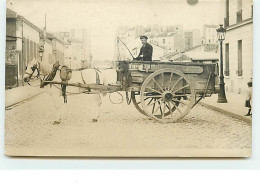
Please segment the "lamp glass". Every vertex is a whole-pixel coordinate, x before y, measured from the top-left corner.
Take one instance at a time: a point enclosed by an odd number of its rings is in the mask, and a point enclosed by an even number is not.
[[[225,40],[225,32],[218,32],[218,39],[221,41]]]
[[[225,40],[225,36],[226,30],[223,26],[224,25],[220,25],[220,28],[217,29],[217,32],[218,40],[221,41]]]
[[[41,50],[39,50],[39,56],[42,57],[43,57],[43,51]]]

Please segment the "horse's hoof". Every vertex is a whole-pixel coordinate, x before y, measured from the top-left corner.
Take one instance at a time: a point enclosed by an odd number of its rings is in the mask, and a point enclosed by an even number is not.
[[[97,119],[92,119],[92,121],[90,122],[94,123],[98,121]]]
[[[54,120],[53,125],[57,125],[61,123],[61,121],[55,121]]]

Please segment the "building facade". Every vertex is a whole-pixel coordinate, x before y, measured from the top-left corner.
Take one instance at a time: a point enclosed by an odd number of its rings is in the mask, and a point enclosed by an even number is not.
[[[229,92],[241,94],[246,94],[248,89],[247,82],[251,81],[253,70],[253,0],[226,0],[226,16],[224,20],[225,22],[225,28],[227,29],[226,36],[223,49],[224,53],[224,69],[225,75],[226,91]]]
[[[16,84],[6,84],[7,87],[12,86],[19,86],[24,84],[22,78],[25,72],[25,69],[28,64],[33,58],[37,58],[39,55],[38,51],[40,39],[39,38],[40,33],[40,29],[29,21],[15,12],[7,8],[6,23],[7,27],[6,28],[6,64],[11,63],[15,65]]]
[[[39,59],[39,50],[40,46],[44,46],[44,62],[47,62],[51,64],[55,63],[57,60],[63,63],[64,49],[64,45],[62,41],[55,37],[50,34],[46,33],[46,30],[41,29],[24,17],[18,14],[14,11],[8,8],[7,7],[6,14],[6,76],[6,88],[10,88],[19,86],[24,85],[23,78],[26,68],[29,62],[34,58]]]

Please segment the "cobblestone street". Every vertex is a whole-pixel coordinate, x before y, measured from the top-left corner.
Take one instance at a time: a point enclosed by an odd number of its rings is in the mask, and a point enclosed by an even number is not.
[[[78,156],[182,156],[190,157],[188,156],[249,156],[251,151],[251,124],[239,120],[204,107],[197,104],[181,122],[169,124],[163,124],[150,119],[144,116],[137,111],[133,105],[127,105],[125,101],[121,104],[112,104],[109,100],[108,95],[102,98],[103,103],[99,122],[91,123],[90,115],[93,110],[92,95],[80,95],[68,97],[68,104],[63,104],[61,111],[62,113],[62,122],[58,125],[53,125],[53,112],[54,110],[50,96],[46,92],[26,102],[21,103],[6,110],[6,137],[5,144],[6,154],[11,155],[39,155],[48,156],[52,155],[57,156],[65,155]],[[113,94],[111,98],[117,98],[118,94]]]

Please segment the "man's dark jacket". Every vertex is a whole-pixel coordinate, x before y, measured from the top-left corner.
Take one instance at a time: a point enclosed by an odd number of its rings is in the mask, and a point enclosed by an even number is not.
[[[146,43],[144,47],[143,45],[140,50],[140,52],[137,58],[135,59],[139,60],[148,61],[152,61],[153,48],[150,44]],[[143,55],[143,57],[140,57],[140,55]]]

